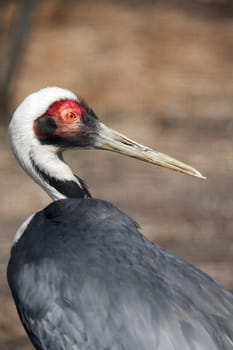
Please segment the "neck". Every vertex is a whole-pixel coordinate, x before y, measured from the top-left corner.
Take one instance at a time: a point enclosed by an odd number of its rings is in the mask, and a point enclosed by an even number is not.
[[[57,153],[52,149],[43,147],[39,148],[37,147],[34,149],[32,148],[29,153],[29,156],[26,162],[20,162],[23,167],[26,171],[48,194],[53,200],[68,198],[84,198],[91,197],[86,186],[83,181],[74,174],[66,163],[65,163],[61,153]]]
[[[39,167],[38,163],[35,163],[34,159],[31,159],[32,166],[36,172],[43,181],[43,183],[50,187],[47,192],[51,197],[54,200],[65,198],[81,198],[90,197],[90,194],[84,182],[80,178],[73,174],[69,179],[66,179],[53,176],[49,173],[47,173],[45,169]],[[42,188],[44,185],[41,184]]]

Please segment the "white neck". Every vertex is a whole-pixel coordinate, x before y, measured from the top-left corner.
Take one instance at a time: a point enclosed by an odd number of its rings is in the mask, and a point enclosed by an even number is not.
[[[34,180],[37,183],[44,189],[53,200],[56,200],[70,197],[70,192],[69,188],[72,184],[72,197],[85,197],[89,195],[82,183],[73,173],[69,166],[65,163],[61,154],[52,146],[38,145],[37,143],[36,147],[31,147],[28,153],[17,153],[15,149],[13,148],[16,157],[23,168]]]

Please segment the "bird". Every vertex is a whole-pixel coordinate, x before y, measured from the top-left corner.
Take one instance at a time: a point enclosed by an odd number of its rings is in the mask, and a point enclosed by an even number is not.
[[[8,282],[18,314],[27,334],[36,350],[221,350],[233,350],[233,295],[220,284],[209,276],[181,258],[150,241],[142,233],[136,221],[108,201],[93,198],[83,180],[73,173],[63,157],[63,151],[70,149],[100,149],[112,151],[200,178],[205,178],[199,171],[173,158],[138,143],[104,125],[84,100],[69,90],[58,87],[47,87],[33,93],[26,97],[13,114],[9,127],[9,134],[13,152],[22,167],[47,193],[54,200],[47,207],[31,215],[19,228],[13,241],[7,271]]]

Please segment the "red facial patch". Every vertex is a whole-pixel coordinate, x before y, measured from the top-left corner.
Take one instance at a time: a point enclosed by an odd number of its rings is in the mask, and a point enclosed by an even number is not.
[[[81,126],[81,122],[85,122],[85,118],[86,112],[85,108],[80,105],[79,103],[72,100],[61,100],[53,103],[43,116],[39,117],[34,123],[34,131],[37,137],[42,140],[59,136],[70,136],[78,134]]]
[[[56,117],[59,123],[74,122],[83,117],[86,113],[85,109],[80,105],[76,102],[72,100],[62,100],[56,102],[52,104],[46,113],[46,115],[53,117]]]

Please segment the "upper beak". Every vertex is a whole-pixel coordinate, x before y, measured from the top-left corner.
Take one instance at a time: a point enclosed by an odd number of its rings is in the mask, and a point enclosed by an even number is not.
[[[125,136],[107,127],[102,123],[100,123],[99,128],[99,132],[95,142],[95,148],[106,150],[108,150],[129,156],[147,162],[174,170],[183,173],[203,179],[207,178],[198,171],[192,167],[173,158],[167,155],[153,150],[145,146],[135,142],[131,140]]]

